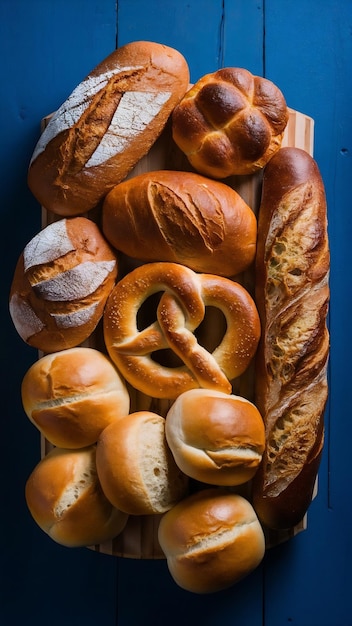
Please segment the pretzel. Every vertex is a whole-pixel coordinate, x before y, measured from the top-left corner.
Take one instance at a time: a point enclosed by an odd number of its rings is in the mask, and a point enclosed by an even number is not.
[[[133,270],[118,282],[109,296],[104,314],[104,333],[105,343],[110,357],[127,381],[135,388],[152,397],[174,399],[185,391],[196,388],[214,389],[230,394],[232,390],[231,380],[242,374],[248,366],[256,351],[260,334],[260,321],[255,304],[248,292],[239,284],[229,279],[209,274],[198,274],[186,267],[178,264],[157,262],[143,265]],[[227,326],[224,336],[212,353],[198,343],[194,332],[204,319],[207,305],[221,310],[225,317]],[[156,311],[156,321],[139,331],[137,318],[139,310],[147,299],[158,292],[162,293]],[[157,362],[153,357],[153,352],[170,349],[183,361],[181,366],[170,367]]]

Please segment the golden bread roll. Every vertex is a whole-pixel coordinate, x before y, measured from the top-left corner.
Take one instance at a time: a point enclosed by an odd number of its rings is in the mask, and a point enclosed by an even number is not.
[[[92,348],[77,347],[48,355],[41,358],[31,366],[23,378],[21,390],[23,407],[29,419],[53,445],[63,448],[79,448],[88,446],[96,442],[101,432],[106,426],[129,413],[130,401],[129,395],[123,380],[110,360],[100,352]]]
[[[54,449],[38,463],[27,480],[25,491],[27,505],[33,518],[40,528],[58,543],[68,547],[77,547],[90,546],[110,540],[118,535],[124,529],[129,516],[113,507],[104,495],[97,477],[95,460],[96,452],[95,445],[78,450]]]
[[[104,238],[98,226],[92,221],[83,217],[58,220],[50,224],[36,235],[26,246],[18,261],[11,286],[9,307],[12,320],[18,333],[25,342],[38,349],[48,353],[77,346],[89,337],[96,327],[102,316],[105,302],[115,283],[117,275],[117,260],[116,255]]]
[[[99,64],[77,87],[51,118],[36,146],[29,166],[28,183],[33,194],[46,209],[61,216],[79,215],[95,207],[112,187],[124,179],[137,162],[145,155],[161,133],[173,109],[185,93],[189,85],[189,70],[185,59],[177,50],[154,42],[137,41],[129,43],[117,49]]]
[[[188,479],[177,466],[167,445],[165,434],[165,419],[159,415],[149,411],[137,411],[111,424],[100,435],[97,446],[97,468],[99,479],[105,494],[113,505],[129,514],[140,515],[157,514],[165,512],[186,495],[188,487]]]
[[[257,223],[253,212],[236,191],[227,185],[190,172],[156,171],[142,174],[121,183],[111,190],[103,204],[102,230],[107,240],[118,250],[133,258],[149,261],[163,261],[180,263],[189,267],[195,271],[230,276],[240,273],[249,267],[254,260],[256,247]]]
[[[160,545],[166,557],[169,570],[176,583],[182,588],[194,593],[202,594],[215,592],[228,588],[253,571],[261,562],[265,552],[264,534],[251,504],[241,496],[215,488],[209,488],[193,494],[176,505],[161,518],[158,535]]]
[[[177,464],[183,472],[192,478],[205,483],[224,486],[237,485],[247,482],[254,476],[260,464],[265,446],[265,432],[262,418],[256,407],[249,401],[241,397],[204,389],[194,389],[181,394],[172,405],[166,416],[166,439]]]
[[[209,388],[231,393],[232,385],[230,381],[246,370],[255,354],[260,334],[259,318],[254,301],[246,290],[239,284],[227,278],[209,274],[198,274],[180,264],[156,262],[139,266],[120,280],[111,292],[106,304],[103,321],[105,344],[111,359],[131,385],[151,397],[173,399],[188,389],[199,388]],[[207,305],[219,309],[224,316],[226,323],[224,334],[213,351],[209,351],[198,342],[194,332],[203,321]],[[155,293],[162,294],[155,313],[156,321],[145,328],[139,329],[138,314],[142,304]],[[179,359],[180,365],[169,365],[158,361],[154,353],[171,351]]]
[[[273,158],[265,169],[259,219],[259,231],[256,264],[256,299],[262,323],[262,337],[257,351],[255,381],[255,402],[264,418],[266,429],[266,449],[261,467],[254,479],[253,501],[258,515],[263,523],[272,528],[292,528],[302,520],[311,501],[322,452],[324,436],[324,411],[328,394],[327,369],[329,350],[329,334],[327,326],[327,317],[329,298],[329,248],[327,230],[327,211],[324,187],[317,164],[308,153],[297,148],[282,148]]]
[[[284,131],[288,121],[288,110],[284,96],[278,87],[267,79],[252,75],[247,69],[228,67],[204,76],[194,84],[174,110],[172,116],[172,133],[175,142],[186,156],[193,167],[200,173],[213,178],[225,178],[229,176],[250,174],[263,167],[280,147]]]

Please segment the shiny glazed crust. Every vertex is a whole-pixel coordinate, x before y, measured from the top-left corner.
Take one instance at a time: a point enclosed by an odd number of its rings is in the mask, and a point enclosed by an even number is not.
[[[267,79],[253,75],[247,70],[240,68],[223,68],[214,73],[205,75],[190,89],[172,113],[172,132],[175,142],[184,153],[196,171],[214,178],[225,178],[232,175],[250,174],[263,167],[281,146],[284,131],[288,121],[288,111],[284,97],[279,88]]]

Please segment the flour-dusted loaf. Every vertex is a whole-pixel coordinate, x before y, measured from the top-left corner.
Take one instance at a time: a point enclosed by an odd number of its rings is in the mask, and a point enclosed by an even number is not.
[[[265,446],[265,434],[263,420],[256,406],[244,398],[206,389],[193,389],[180,395],[171,406],[166,416],[166,438],[177,464],[185,474],[198,481],[212,485],[231,486],[242,484],[250,480],[258,469]]]
[[[97,466],[98,476],[104,492],[113,505],[129,514],[138,515],[147,515],[165,513],[188,493],[188,477],[181,472],[174,460],[166,441],[165,432],[165,418],[153,412],[144,410],[135,412],[107,426],[99,437],[97,447]]]
[[[35,467],[28,478],[25,488],[26,503],[33,518],[40,528],[59,544],[69,547],[79,547],[96,545],[112,539],[123,531],[128,519],[128,515],[112,506],[103,493],[97,476],[96,465],[96,446],[90,446],[85,448],[74,450],[55,448],[46,455]]]
[[[101,433],[108,425],[129,413],[130,401],[129,395],[123,380],[110,360],[98,350],[86,347],[77,347],[43,356],[28,369],[22,381],[21,392],[23,406],[26,414],[31,421],[40,431],[46,439],[56,446],[69,449],[85,447],[95,443]]]
[[[160,522],[158,534],[160,545],[166,557],[170,573],[177,584],[188,591],[200,594],[216,592],[230,587],[249,574],[260,564],[265,552],[265,544],[263,531],[251,504],[241,496],[219,488],[206,488],[186,498],[164,514]]]
[[[84,217],[76,217],[51,223],[36,235],[25,247],[17,263],[11,287],[9,307],[11,316],[16,329],[22,339],[30,345],[45,352],[52,352],[77,346],[89,337],[96,327],[103,313],[106,300],[114,285],[117,275],[117,256],[94,222]]]
[[[172,134],[175,141],[197,172],[218,179],[234,175],[243,175],[252,173],[264,166],[280,147],[288,119],[289,114],[285,99],[281,91],[272,81],[252,74],[245,68],[228,67],[206,75],[196,82],[172,113]]]
[[[253,499],[255,508],[262,522],[272,528],[291,528],[302,520],[310,503],[321,456],[324,432],[324,410],[328,394],[327,367],[329,348],[329,336],[326,321],[329,297],[329,253],[327,229],[327,211],[324,187],[317,164],[307,152],[296,148],[282,148],[272,159],[265,169],[258,227],[259,231],[256,264],[256,300],[262,324],[262,336],[257,353],[255,383],[255,402],[262,414],[266,427],[266,448],[261,467],[254,479]]]
[[[145,155],[161,133],[173,109],[185,93],[189,84],[189,70],[185,59],[177,50],[161,44],[147,41],[130,42],[115,51],[99,64],[77,87],[51,118],[36,146],[29,166],[28,183],[33,194],[46,209],[62,216],[70,216],[82,214],[96,206],[111,188],[125,178],[137,162]]]
[[[150,261],[169,261],[183,264],[196,271],[231,276],[239,273],[248,268],[254,260],[256,246],[257,224],[254,213],[237,192],[227,185],[190,172],[156,171],[142,174],[119,184],[107,195],[103,205],[103,219],[102,226],[105,236],[113,246],[127,255],[138,259]]]

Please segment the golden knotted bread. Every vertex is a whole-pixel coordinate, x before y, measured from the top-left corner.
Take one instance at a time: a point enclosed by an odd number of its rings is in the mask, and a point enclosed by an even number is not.
[[[255,303],[247,291],[239,284],[227,278],[208,274],[198,274],[186,267],[172,263],[150,263],[138,267],[119,281],[108,298],[104,313],[104,338],[109,355],[127,381],[135,388],[152,397],[172,399],[188,389],[203,387],[231,393],[231,380],[244,372],[255,354],[260,334],[260,325]],[[226,321],[225,333],[217,347],[211,353],[198,342],[194,333],[205,317],[206,307],[213,307],[221,311]],[[156,311],[157,320],[141,330],[138,325],[138,312],[151,295],[162,293]],[[167,349],[171,350],[181,361],[182,365],[170,367],[157,361],[152,354]]]
[[[250,174],[263,167],[280,147],[284,131],[288,121],[288,110],[285,99],[281,91],[271,80],[252,75],[247,69],[228,67],[204,76],[194,84],[174,110],[172,116],[172,132],[174,140],[196,171],[214,178],[223,178],[233,175]]]

